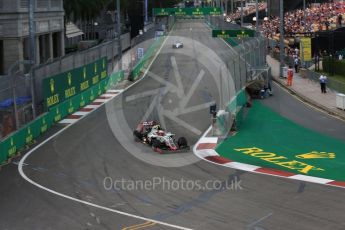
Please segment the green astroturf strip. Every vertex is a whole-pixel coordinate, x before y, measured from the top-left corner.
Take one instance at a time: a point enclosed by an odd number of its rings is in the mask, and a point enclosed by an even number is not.
[[[313,131],[305,128],[283,117],[258,101],[255,101],[243,121],[239,130],[236,135],[228,138],[217,147],[216,151],[222,156],[234,161],[265,167],[287,171],[295,173],[324,178],[341,181],[345,181],[345,142]],[[252,147],[260,148],[262,152],[258,150],[244,150],[236,151],[235,149],[253,148]],[[301,155],[314,151],[316,154]],[[318,158],[322,156],[326,158]]]

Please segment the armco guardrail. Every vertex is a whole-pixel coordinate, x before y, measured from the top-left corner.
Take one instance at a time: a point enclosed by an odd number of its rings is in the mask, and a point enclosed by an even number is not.
[[[143,57],[133,68],[129,78],[131,81],[135,81],[139,77],[141,72],[142,72],[143,68],[147,68],[149,62],[148,62],[159,49],[162,43],[163,43],[164,37],[159,37],[157,41],[156,41],[149,47],[147,51]]]
[[[124,72],[122,71],[113,74],[105,79],[101,80],[96,84],[90,87],[86,90],[78,94],[71,98],[66,100],[59,104],[55,106],[50,108],[49,111],[38,118],[21,129],[17,131],[2,141],[0,143],[0,165],[4,164],[8,159],[14,157],[19,151],[32,144],[33,144],[35,139],[46,132],[54,123],[58,122],[68,115],[73,113],[91,102],[108,89],[114,86],[120,82],[124,79]]]

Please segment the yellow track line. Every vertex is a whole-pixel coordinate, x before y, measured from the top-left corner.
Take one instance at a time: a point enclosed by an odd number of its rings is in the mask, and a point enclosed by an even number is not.
[[[147,222],[140,224],[135,225],[123,228],[122,230],[135,230],[144,228],[156,225],[156,223],[148,221]]]

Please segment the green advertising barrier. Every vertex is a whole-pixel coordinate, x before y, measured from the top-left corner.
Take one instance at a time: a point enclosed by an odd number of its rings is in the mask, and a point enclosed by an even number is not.
[[[26,146],[32,144],[37,137],[44,133],[51,127],[53,122],[50,118],[49,114],[44,114],[26,126],[5,139],[0,143],[0,148],[1,152],[0,157],[0,164],[4,163],[8,158],[15,156],[18,151],[22,149]]]
[[[24,142],[25,137],[24,136],[24,132],[21,130],[18,131],[1,142],[2,152],[5,154],[6,158],[5,160],[16,155],[17,151],[23,149],[25,145],[25,140]],[[1,163],[3,163],[2,161]]]
[[[60,121],[65,117],[68,115],[69,101],[64,101],[56,106],[52,107],[49,111],[50,118],[52,119],[54,123],[56,123]]]
[[[203,8],[154,8],[153,13],[154,11],[154,16],[174,16],[172,15],[179,16],[198,16],[213,15],[213,16],[222,14],[222,12],[221,8],[217,7],[205,7]]]
[[[236,95],[228,104],[226,110],[226,111],[218,113],[217,116],[216,123],[217,131],[217,135],[222,135],[220,136],[226,135],[230,128],[230,118],[231,120],[234,115],[236,118],[236,127],[238,128],[242,122],[243,118],[243,109],[245,105],[247,102],[247,98],[246,91],[242,88]]]
[[[108,82],[108,88],[106,89],[109,89],[114,86],[118,84],[123,81],[125,77],[124,72],[125,71],[120,71],[115,73],[114,73],[109,77]]]
[[[90,103],[107,90],[124,80],[124,71],[113,73],[110,77],[99,75],[100,77],[98,81],[94,85],[90,84],[89,87],[82,92],[50,108],[48,113],[46,113],[30,123],[7,138],[0,142],[0,165],[7,161],[10,158],[16,155],[17,152],[22,149],[26,146],[32,144],[34,140],[44,133],[51,127],[53,123],[57,123],[63,119],[67,116],[79,110],[79,108],[83,107]]]
[[[49,108],[49,114],[53,122],[58,122],[68,115],[76,112],[79,108],[83,107],[93,101],[107,90],[120,82],[124,79],[124,71],[114,73],[110,76],[100,81],[95,85],[90,87],[85,91],[77,95],[72,98],[61,103],[56,106]]]
[[[101,58],[101,59],[84,66],[50,77],[44,79],[42,83],[43,90],[43,97],[45,101],[45,105],[47,109],[56,105],[77,95],[93,86],[97,85],[101,80],[107,78],[107,62],[106,58]]]
[[[243,109],[247,102],[247,95],[245,90],[243,89],[237,93],[235,98],[232,100],[230,102],[227,107],[227,111],[230,112],[236,116],[236,127],[239,128],[242,123],[243,119]]]
[[[1,165],[5,162],[6,162],[8,154],[7,153],[4,146],[4,143],[0,143],[0,165]]]
[[[243,29],[239,30],[212,30],[212,37],[223,38],[223,39],[234,38],[243,38],[254,37],[255,33],[255,31],[254,30],[246,29]]]
[[[233,47],[235,47],[239,45],[240,44],[233,39],[235,38],[226,38],[228,39],[224,39],[227,43]]]
[[[239,107],[243,107],[247,102],[247,98],[246,91],[243,89],[236,94],[236,97],[231,100],[227,106],[227,111],[228,111],[234,114],[238,112]]]
[[[81,107],[80,104],[81,97],[79,93],[78,95],[69,100],[68,101],[68,114],[71,114],[77,111]]]
[[[148,48],[142,59],[137,63],[131,72],[130,76],[130,80],[134,81],[139,77],[142,70],[148,63],[147,61],[156,53],[162,43],[164,39],[165,38],[161,37],[151,45],[150,48]]]

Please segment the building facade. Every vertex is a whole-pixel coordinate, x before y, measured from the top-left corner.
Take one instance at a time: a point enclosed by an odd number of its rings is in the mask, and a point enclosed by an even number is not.
[[[30,52],[29,39],[28,0],[0,0],[0,75],[6,75],[11,65],[18,61],[29,60]],[[35,5],[34,8],[35,25],[36,65],[41,64],[53,59],[64,55],[65,46],[64,43],[64,19],[63,0],[34,0]]]

